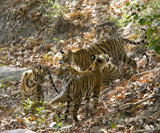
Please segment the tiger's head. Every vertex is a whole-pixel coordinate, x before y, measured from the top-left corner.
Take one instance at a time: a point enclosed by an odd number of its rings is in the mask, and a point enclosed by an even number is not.
[[[33,66],[32,70],[34,74],[38,76],[38,79],[42,82],[44,82],[45,81],[46,71],[47,68],[45,66],[41,65],[36,65],[34,66]]]
[[[60,64],[60,66],[58,70],[58,75],[57,73],[58,78],[62,80],[62,79],[69,80],[72,76],[71,68],[72,70],[71,65],[64,63],[62,64]]]
[[[62,58],[60,62],[60,64],[65,63],[72,64],[73,62],[73,53],[71,49],[69,49],[68,52],[64,53],[61,49]]]
[[[99,69],[100,70],[102,70],[107,62],[109,61],[109,55],[107,54],[103,54],[99,55],[92,55],[91,57],[93,61],[93,63],[90,67],[91,70],[93,66],[94,69],[95,67]]]

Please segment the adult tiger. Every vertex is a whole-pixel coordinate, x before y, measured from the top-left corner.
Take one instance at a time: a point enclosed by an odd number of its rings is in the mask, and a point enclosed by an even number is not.
[[[100,42],[101,43],[96,43],[89,47],[80,49],[73,52],[71,51],[73,50],[68,50],[68,53],[64,53],[61,49],[62,57],[60,63],[67,63],[71,64],[71,63],[75,62],[75,64],[79,66],[83,71],[88,69],[89,67],[92,63],[92,61],[89,57],[92,55],[108,54],[111,58],[112,59],[111,61],[114,65],[118,66],[119,61],[122,61],[130,65],[134,68],[134,73],[136,70],[137,66],[136,61],[128,56],[127,55],[124,46],[125,43],[130,43],[135,45],[138,44],[142,43],[146,40],[147,36],[144,36],[146,37],[142,40],[138,42],[134,42],[130,40],[123,38],[110,38]],[[142,28],[142,31],[143,29],[146,33],[146,30]]]
[[[47,66],[38,65],[34,65],[36,66],[33,66],[28,70],[24,72],[23,73],[21,79],[21,87],[20,85],[21,91],[22,101],[24,101],[29,98],[33,99],[34,104],[33,105],[31,108],[31,110],[32,114],[35,110],[36,103],[35,103],[36,101],[38,106],[41,103],[39,102],[44,100],[44,96],[42,88],[42,83],[46,82],[45,81],[45,76],[49,75],[50,82],[58,94],[58,90],[56,88],[54,82],[53,84],[53,80],[49,69]],[[24,112],[27,113],[27,111],[24,107]]]

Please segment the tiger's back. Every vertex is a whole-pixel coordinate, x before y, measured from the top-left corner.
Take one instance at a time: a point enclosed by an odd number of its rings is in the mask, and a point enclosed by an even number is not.
[[[30,70],[26,71],[22,74],[21,81],[21,87],[20,87],[21,89],[22,101],[24,101],[29,98],[34,102],[34,104],[31,108],[32,112],[36,111],[35,110],[35,102],[38,102],[38,106],[40,101],[44,101],[44,96],[43,92],[42,85],[45,81],[45,76],[49,75],[50,81],[50,82],[55,89],[55,84],[53,82],[53,78],[52,80],[51,74],[48,68],[48,67],[40,65],[34,65],[36,66],[32,66]],[[23,111],[26,112],[26,110]]]
[[[123,77],[123,75],[120,69],[116,66],[112,64],[108,63],[107,63],[102,71],[102,79],[103,77],[102,81],[102,85],[107,85],[111,82],[113,82],[113,80],[120,79],[124,78]]]
[[[34,88],[37,88],[38,83],[37,82],[35,79],[35,75],[34,75],[32,70],[27,70],[29,71],[25,71],[22,75],[21,80],[21,88],[20,86],[21,90],[21,93],[22,91],[23,95],[22,99],[26,99],[23,97],[27,96],[25,97],[29,96],[27,97],[34,95],[36,93],[36,89]]]
[[[104,67],[102,71],[102,75],[103,79],[102,81],[102,85],[108,85],[108,83],[114,81],[112,80],[121,79],[123,77],[122,74],[122,73],[118,67],[110,63],[106,63],[106,65]],[[65,63],[63,63],[62,65],[61,63],[58,74],[58,78],[59,78],[64,81],[65,82],[63,82],[65,86],[69,80],[70,79],[79,73],[80,73],[82,72],[75,69],[70,65]]]
[[[147,37],[145,36],[146,37],[142,40],[138,42],[131,41],[127,39],[123,38],[109,38],[105,40],[100,42],[101,43],[96,43],[90,46],[85,49],[75,50],[77,51],[72,52],[72,50],[68,50],[68,53],[64,53],[61,51],[63,57],[62,58],[60,62],[63,63],[71,63],[75,62],[75,64],[79,66],[81,69],[83,71],[87,70],[92,63],[92,62],[89,57],[92,55],[109,54],[112,60],[111,61],[114,65],[119,66],[118,62],[119,63],[121,61],[126,63],[132,66],[135,73],[135,71],[137,67],[136,61],[128,56],[126,53],[124,46],[124,44],[129,43],[131,43],[135,45],[137,44],[144,43]],[[144,28],[143,31],[144,29],[146,33],[146,31]]]

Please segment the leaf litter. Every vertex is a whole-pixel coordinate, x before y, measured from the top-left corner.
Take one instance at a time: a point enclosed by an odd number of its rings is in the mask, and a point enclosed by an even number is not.
[[[88,132],[95,133],[99,132],[103,133],[110,132],[148,132],[160,132],[160,106],[159,102],[160,88],[160,62],[159,64],[160,56],[153,51],[147,49],[147,52],[150,58],[149,65],[145,67],[145,59],[137,58],[139,73],[132,76],[121,81],[116,81],[106,86],[101,87],[101,92],[97,114],[86,119],[84,119],[85,115],[85,105],[83,102],[80,110],[78,116],[81,122],[77,123],[73,122],[72,113],[69,114],[69,120],[66,124],[58,115],[63,115],[67,104],[60,104],[51,108],[46,108],[44,124],[40,114],[38,117],[33,116],[29,121],[29,117],[24,116],[21,114],[20,103],[21,99],[20,92],[20,82],[8,84],[5,87],[1,86],[0,90],[1,94],[0,101],[0,130],[5,130],[21,128],[27,128],[33,131],[40,132]],[[62,4],[66,4],[67,8],[63,17],[67,22],[72,23],[70,30],[63,41],[55,41],[45,44],[44,38],[52,33],[52,31],[46,31],[42,29],[49,28],[45,25],[42,27],[41,23],[47,23],[49,27],[52,24],[46,22],[51,22],[50,18],[43,18],[40,11],[32,12],[30,18],[32,21],[31,25],[35,22],[40,32],[28,37],[24,37],[21,41],[21,43],[14,43],[15,40],[8,45],[6,44],[1,44],[0,48],[1,62],[0,66],[6,65],[12,67],[20,67],[18,68],[28,67],[33,64],[40,63],[48,65],[51,69],[54,76],[54,80],[57,87],[61,89],[63,86],[61,81],[56,76],[56,69],[59,65],[59,61],[61,57],[60,51],[62,48],[65,52],[69,49],[75,49],[84,48],[94,42],[97,42],[94,26],[106,22],[108,17],[119,17],[122,13],[120,9],[129,1],[121,1],[113,0],[109,5],[109,1],[91,0],[90,2],[83,0],[78,2],[72,1],[58,1]],[[19,15],[18,18],[21,19],[28,14],[28,10],[34,5],[35,1],[25,1],[27,2],[16,0],[18,1],[14,1],[14,7],[11,6],[15,14]],[[48,82],[42,86],[45,88],[45,100],[48,101],[55,96],[53,90],[52,91]],[[105,28],[101,28],[100,35],[110,35],[113,33],[107,32],[102,32]],[[126,51],[130,51],[134,48],[128,46]],[[16,6],[19,1],[21,6]],[[129,69],[124,66],[124,71]],[[40,6],[44,6],[42,0]],[[84,28],[88,27],[88,32]],[[50,9],[47,13],[51,13]],[[11,26],[9,22],[7,26]],[[41,22],[38,22],[40,17]],[[91,100],[91,105],[94,103]],[[13,93],[14,90],[17,93]],[[5,4],[9,7],[10,5]],[[43,38],[41,33],[43,33]]]

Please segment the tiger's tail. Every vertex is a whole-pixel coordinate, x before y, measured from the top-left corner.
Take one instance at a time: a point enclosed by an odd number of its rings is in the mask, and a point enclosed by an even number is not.
[[[60,102],[63,103],[65,103],[67,100],[67,93],[64,91],[62,92],[50,101],[51,102],[46,103],[46,106],[50,106]]]
[[[138,45],[145,42],[147,38],[147,34],[144,38],[143,40],[136,42],[132,41],[128,39],[123,38],[124,41],[131,44],[136,45]],[[143,29],[146,35],[146,30],[145,28],[141,28],[142,31]]]
[[[59,94],[59,92],[56,87],[53,81],[53,79],[51,75],[51,73],[48,67],[45,69],[47,69],[47,73],[49,76],[50,82],[53,87],[58,94]]]
[[[149,63],[149,58],[147,54],[145,53],[143,53],[142,56],[146,56],[146,60],[145,67],[147,67]]]

